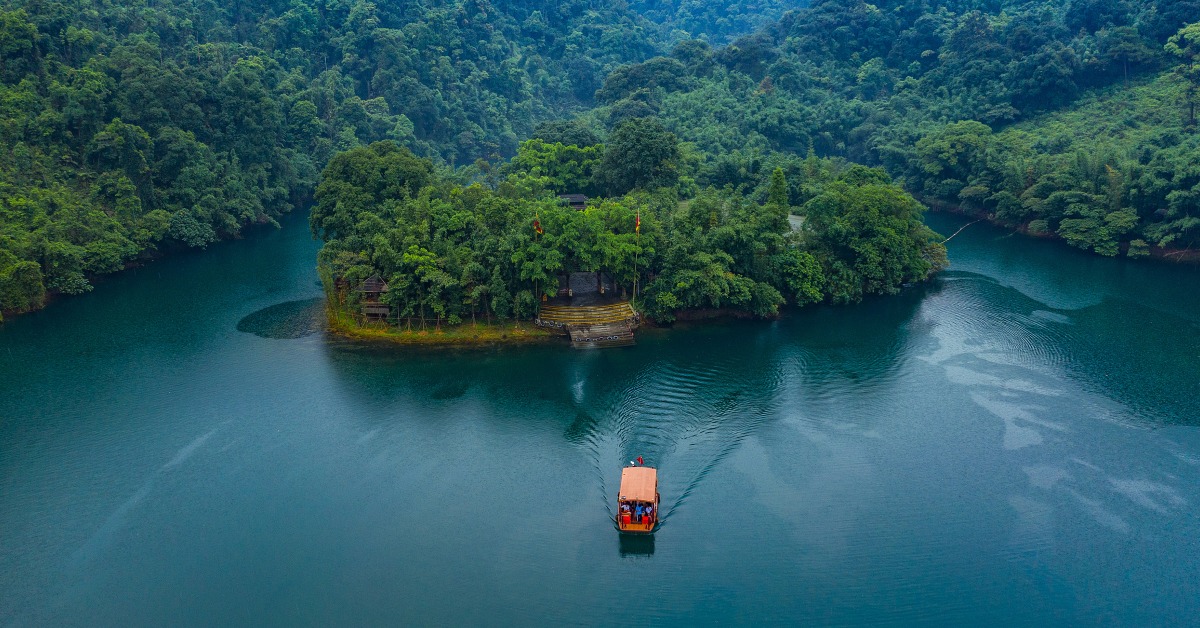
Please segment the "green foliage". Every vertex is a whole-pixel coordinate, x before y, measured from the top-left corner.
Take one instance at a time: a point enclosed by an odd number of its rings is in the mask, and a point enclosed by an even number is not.
[[[607,271],[627,295],[641,285],[639,307],[659,321],[670,323],[681,309],[729,309],[773,317],[785,303],[801,306],[828,299],[850,302],[872,293],[894,293],[906,282],[922,280],[945,265],[945,250],[921,221],[922,207],[879,171],[816,158],[778,161],[774,169],[762,168],[747,192],[709,188],[681,203],[676,189],[665,185],[640,185],[628,194],[593,199],[582,212],[559,203],[554,194],[586,183],[588,170],[605,175],[599,146],[583,148],[536,140],[523,142],[516,157],[498,169],[505,177],[493,185],[455,183],[451,177],[432,175],[432,164],[386,142],[336,155],[323,174],[313,218],[314,233],[327,241],[319,256],[319,270],[331,298],[339,307],[353,309],[361,295],[355,288],[373,274],[387,279],[390,289],[383,298],[393,309],[400,324],[409,327],[466,320],[535,317],[542,295],[555,296],[561,273]],[[627,160],[652,145],[639,132],[678,150],[668,132],[650,120],[621,127],[633,137],[622,139],[615,132],[603,152],[606,161],[614,145],[628,145]],[[792,192],[789,176],[805,181],[797,195],[815,215],[799,233],[787,218]],[[390,175],[385,163],[405,164]],[[699,162],[680,161],[692,168]]]
[[[882,167],[922,200],[978,214],[1033,233],[1052,234],[1075,246],[1110,256],[1138,238],[1163,248],[1200,246],[1194,171],[1194,111],[1200,77],[1194,70],[1200,38],[1187,7],[1200,10],[1195,0],[1130,2],[1079,0],[1060,7],[1007,0],[985,3],[962,0],[939,0],[912,5],[896,1],[820,0],[718,50],[700,41],[682,41],[672,53],[673,65],[660,60],[627,66],[610,76],[600,97],[607,105],[584,117],[593,126],[632,115],[652,115],[702,159],[692,178],[699,184],[745,186],[762,179],[761,168],[777,156],[810,151]],[[797,179],[788,195],[795,204],[805,183]],[[1179,117],[1176,103],[1184,103],[1186,113]]]
[[[581,120],[560,120],[544,122],[538,125],[534,131],[531,139],[538,139],[548,144],[561,144],[567,146],[587,147],[596,145],[601,143],[601,138],[596,132],[586,126]]]
[[[890,291],[898,278],[923,274],[912,247],[933,271],[943,262],[918,232],[875,227],[890,214],[852,213],[775,250],[802,250],[808,257],[737,254],[745,232],[733,216],[783,235],[789,208],[860,207],[860,195],[887,204],[893,179],[929,204],[953,206],[1105,255],[1200,246],[1200,177],[1195,119],[1200,69],[1200,0],[1074,0],[1066,4],[962,0],[814,0],[802,8],[778,0],[720,3],[473,2],[266,2],[251,8],[184,0],[136,6],[57,0],[20,3],[0,11],[0,246],[9,257],[0,271],[31,261],[41,276],[23,270],[0,309],[24,308],[41,291],[79,294],[90,288],[89,277],[135,264],[157,249],[203,246],[316,200],[312,230],[336,244],[321,259],[328,286],[371,270],[398,273],[407,254],[420,299],[404,302],[438,320],[479,312],[513,317],[537,308],[536,282],[560,265],[626,264],[631,246],[609,222],[561,218],[575,238],[618,239],[550,256],[515,245],[518,207],[558,220],[554,192],[609,196],[591,210],[620,214],[651,203],[643,240],[657,227],[673,239],[656,242],[656,264],[673,250],[684,288],[647,288],[647,304],[663,314],[718,294],[720,305],[770,313],[782,298],[796,303]],[[476,250],[477,210],[497,212],[485,258],[461,258],[442,245]],[[666,205],[678,194],[704,215]],[[856,241],[829,240],[842,228],[859,234]],[[404,234],[382,244],[376,235],[394,229]],[[481,193],[480,206],[454,208]]]
[[[432,164],[427,160],[418,158],[409,150],[388,140],[338,154],[327,165],[315,195],[316,203],[310,215],[310,225],[315,236],[331,239],[347,236],[355,232],[361,215],[373,213],[376,207],[389,199],[401,199],[410,197],[430,183],[432,174]]]
[[[666,0],[635,0],[629,3],[632,8],[659,24],[668,37],[702,37],[718,43],[723,43],[768,24],[780,18],[785,12],[803,4],[795,0],[730,0],[719,2],[674,2]]]
[[[1196,122],[1195,110],[1197,94],[1200,89],[1200,21],[1184,27],[1176,34],[1170,38],[1165,46],[1165,51],[1181,62],[1173,69],[1173,73],[1187,84],[1187,99],[1189,107],[1189,125],[1195,126]]]
[[[21,261],[13,265],[0,270],[0,302],[5,310],[24,311],[35,309],[41,306],[45,295],[45,290],[41,269],[35,262]]]
[[[814,249],[823,260],[830,283],[828,289],[831,300],[837,303],[855,302],[870,294],[895,294],[904,283],[924,280],[947,265],[945,250],[936,234],[920,221],[922,206],[897,187],[874,183],[853,187],[839,179],[806,203],[800,210],[806,219],[805,228],[811,232]]]
[[[529,318],[536,314],[540,295],[557,290],[557,273],[565,269],[594,271],[603,268],[631,284],[635,272],[634,257],[652,255],[659,234],[652,217],[645,213],[641,236],[634,234],[636,207],[626,200],[606,200],[582,212],[560,204],[550,191],[565,184],[539,171],[546,165],[529,152],[543,157],[570,148],[533,140],[505,170],[511,172],[496,191],[475,183],[464,187],[432,175],[433,165],[385,142],[336,156],[325,170],[313,219],[314,233],[328,240],[318,259],[333,298],[352,306],[357,297],[353,289],[370,275],[379,274],[390,283],[386,299],[407,326],[478,318]],[[386,162],[403,163],[406,176],[387,176]],[[530,179],[548,180],[540,193],[527,193]],[[568,180],[575,175],[565,169],[559,173]],[[538,235],[533,226],[535,219],[544,231]],[[593,161],[599,150],[590,150]]]
[[[549,190],[559,194],[579,194],[593,195],[598,192],[597,177],[597,167],[602,157],[604,149],[602,145],[577,146],[558,143],[549,144],[539,139],[533,139],[522,143],[507,169],[520,175],[512,182],[522,188],[536,192]]]
[[[632,94],[639,89],[650,88],[674,89],[680,86],[687,73],[686,67],[674,58],[658,57],[642,63],[622,66],[615,69],[605,80],[603,86],[596,94],[596,99],[603,103],[613,103]]]
[[[609,70],[660,55],[665,32],[627,7],[570,0],[541,7],[506,0],[482,4],[469,0],[442,2],[278,2],[225,4],[184,0],[134,5],[63,0],[20,2],[0,10],[0,236],[6,251],[41,268],[44,289],[72,294],[88,290],[88,276],[120,269],[162,248],[202,247],[254,224],[274,224],[279,216],[311,200],[318,173],[334,154],[388,139],[424,156],[453,164],[510,155],[540,120],[563,118],[589,103]],[[325,216],[337,229],[338,211]]]
[[[674,134],[666,130],[660,122],[651,118],[635,118],[622,123],[611,134],[606,145],[598,177],[604,189],[611,195],[618,196],[637,188],[648,189],[673,186],[679,178],[678,168],[681,155],[678,140]]]
[[[923,171],[931,175],[931,181],[948,180],[968,181],[973,178],[983,165],[990,147],[992,133],[990,128],[983,124],[975,121],[966,121],[945,126],[921,138],[916,144],[916,155],[919,160]]]
[[[767,197],[767,204],[785,211],[789,204],[789,192],[786,179],[786,175],[781,167],[778,167],[773,170],[770,181]]]

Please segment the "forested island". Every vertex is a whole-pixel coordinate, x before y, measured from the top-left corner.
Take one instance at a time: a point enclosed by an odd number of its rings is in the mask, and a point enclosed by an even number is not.
[[[678,4],[646,0],[619,3],[450,0],[433,3],[283,0],[217,5],[197,0],[113,5],[74,1],[17,0],[0,14],[0,312],[39,309],[50,295],[87,292],[94,278],[179,248],[201,247],[314,204],[313,228],[329,241],[321,257],[323,272],[351,279],[370,270],[413,285],[399,307],[441,322],[491,316],[527,316],[541,279],[557,267],[612,266],[614,275],[640,278],[646,311],[665,321],[675,309],[735,307],[767,315],[785,303],[846,302],[923,277],[943,263],[930,235],[918,229],[920,203],[969,213],[1101,254],[1187,259],[1200,241],[1200,175],[1195,111],[1200,85],[1200,0],[1073,0],[1064,3],[981,0],[758,2]],[[636,141],[669,138],[657,171],[622,172],[622,133]],[[403,163],[406,178],[378,187],[349,175],[345,165],[373,159]],[[570,213],[554,201],[557,193],[581,193],[598,198],[586,211]],[[347,215],[346,186],[363,186],[378,203]],[[804,219],[798,231],[786,225],[789,210]]]
[[[606,145],[567,145],[560,141],[584,131],[549,125],[539,138],[522,143],[514,160],[470,185],[435,173],[433,164],[388,141],[336,155],[325,170],[311,217],[313,233],[327,241],[319,256],[319,270],[334,308],[355,314],[362,303],[359,287],[371,277],[383,277],[391,287],[381,298],[395,321],[405,327],[534,318],[543,299],[554,296],[559,272],[609,272],[624,292],[645,286],[637,306],[658,322],[671,322],[680,310],[735,310],[763,317],[776,315],[781,306],[820,302],[853,303],[870,294],[896,294],[905,283],[922,281],[947,264],[941,238],[921,222],[923,207],[880,170],[829,159],[776,156],[769,165],[769,175],[751,190],[705,188],[681,200],[681,151],[677,138],[654,119],[636,118],[618,124]],[[558,194],[577,190],[602,191],[581,209],[562,202]],[[797,198],[798,228],[788,219]]]

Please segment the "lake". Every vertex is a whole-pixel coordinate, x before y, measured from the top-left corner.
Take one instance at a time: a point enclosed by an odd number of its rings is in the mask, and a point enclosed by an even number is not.
[[[0,624],[22,626],[433,624],[710,624],[726,622],[1193,625],[1200,595],[1200,269],[1098,257],[975,224],[949,242],[952,267],[931,283],[851,307],[814,307],[768,322],[714,322],[640,331],[635,348],[579,352],[564,344],[461,350],[368,347],[324,336],[312,242],[302,215],[284,225],[108,278],[94,291],[0,325]],[[660,470],[663,524],[653,538],[621,538],[611,522],[621,466],[639,454]],[[949,235],[966,221],[931,214],[931,226]]]

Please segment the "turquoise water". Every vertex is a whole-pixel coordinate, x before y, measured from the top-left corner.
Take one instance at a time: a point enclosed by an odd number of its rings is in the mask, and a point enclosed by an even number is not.
[[[1200,612],[1200,270],[1092,257],[974,224],[949,243],[953,268],[933,283],[853,307],[808,309],[773,322],[706,323],[641,332],[634,348],[580,353],[560,345],[449,351],[371,348],[330,339],[322,333],[312,243],[299,216],[284,228],[150,265],[107,281],[94,292],[0,326],[0,624],[19,625],[576,624],[775,622],[1185,625]],[[610,522],[621,464],[639,454],[660,468],[663,524],[653,539],[621,539]],[[932,215],[934,227],[951,234],[961,221]]]

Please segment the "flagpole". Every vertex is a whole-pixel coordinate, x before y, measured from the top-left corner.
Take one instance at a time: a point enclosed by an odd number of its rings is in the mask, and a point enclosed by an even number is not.
[[[535,234],[535,244],[540,243],[540,237],[542,230],[539,213],[535,209],[535,219],[533,223]],[[535,307],[540,317],[540,309],[542,300],[539,294],[539,281],[535,276]]]
[[[635,256],[633,268],[633,297],[631,301],[635,306],[637,299],[638,278],[637,267],[637,262],[640,249],[640,209],[636,215],[635,224]]]

